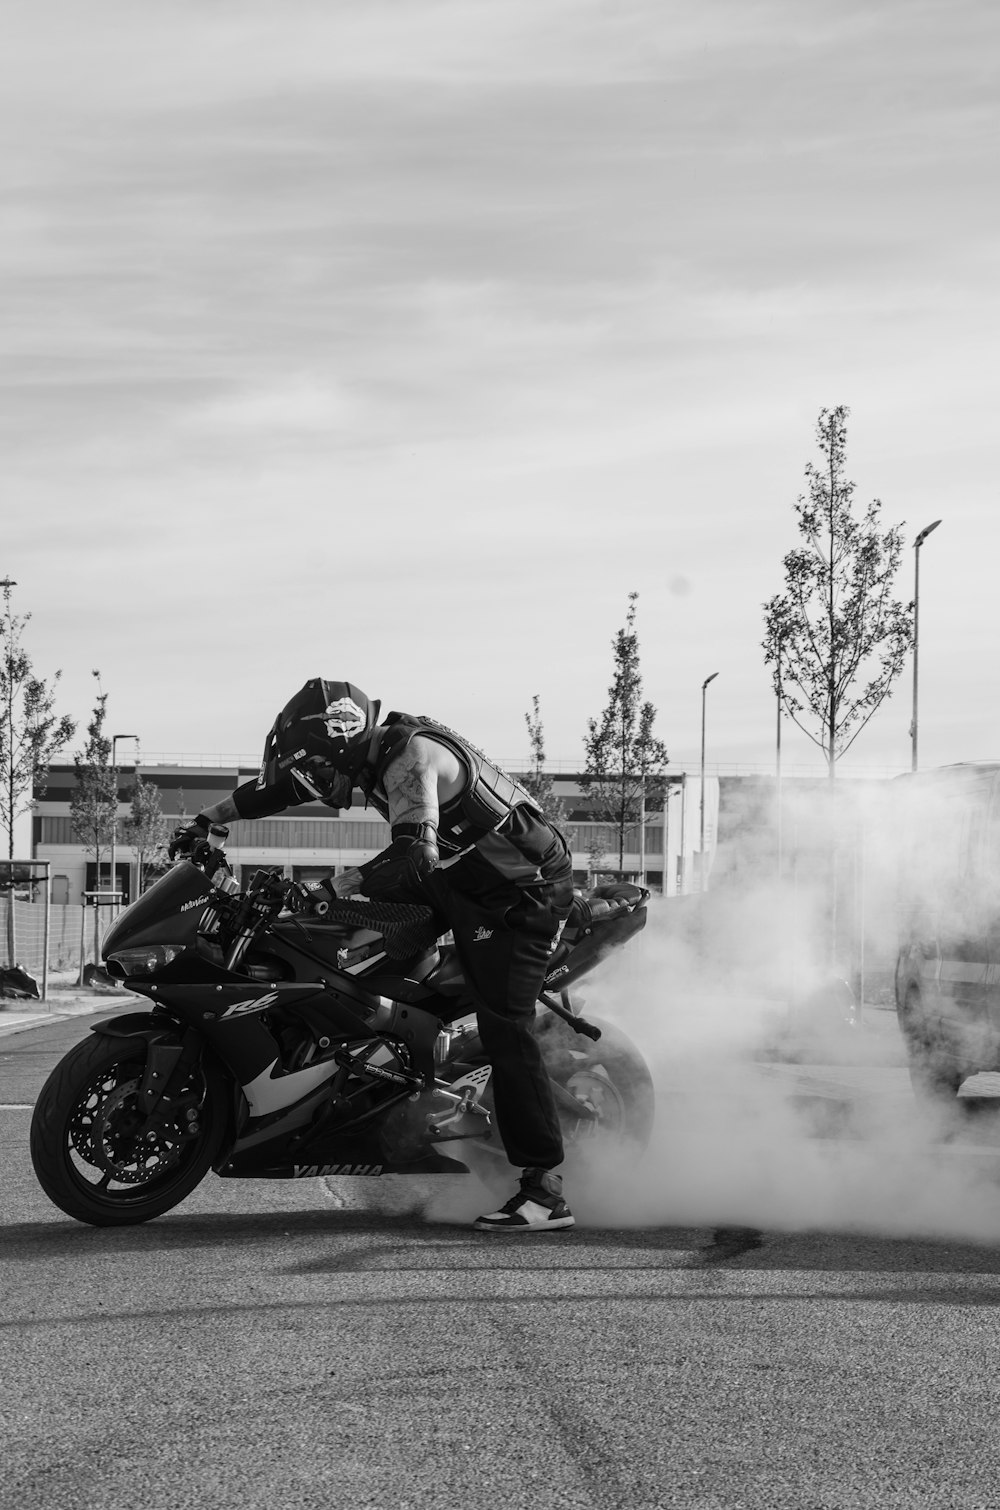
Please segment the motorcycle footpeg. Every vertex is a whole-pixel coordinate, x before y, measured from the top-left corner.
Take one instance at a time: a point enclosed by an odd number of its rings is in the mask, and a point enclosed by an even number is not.
[[[567,1023],[576,1033],[584,1035],[594,1041],[598,1041],[602,1035],[602,1030],[586,1020],[556,1000],[547,992],[542,991],[539,995],[539,1000],[547,1009]]]
[[[472,1105],[428,1119],[427,1126],[430,1136],[438,1140],[491,1137],[492,1133],[492,1119],[488,1109]],[[448,1129],[461,1123],[467,1113],[472,1113],[484,1119],[484,1126],[472,1132],[448,1134]]]

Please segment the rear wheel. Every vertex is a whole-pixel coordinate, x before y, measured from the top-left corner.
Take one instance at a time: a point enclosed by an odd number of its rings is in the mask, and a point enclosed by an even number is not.
[[[539,1020],[536,1034],[549,1075],[557,1088],[557,1101],[567,1149],[583,1149],[595,1139],[623,1139],[644,1148],[652,1131],[655,1100],[652,1078],[642,1054],[622,1031],[611,1025],[599,1022],[601,1037],[597,1042],[579,1034],[553,1013]],[[568,1096],[558,1096],[560,1087]]]
[[[225,1085],[219,1072],[203,1064],[195,1066],[166,1109],[163,1104],[151,1126],[137,1102],[148,1050],[145,1038],[112,1038],[94,1034],[71,1050],[55,1068],[39,1094],[31,1122],[30,1149],[35,1174],[49,1198],[67,1215],[98,1226],[138,1224],[175,1207],[197,1186],[216,1158],[227,1128]]]

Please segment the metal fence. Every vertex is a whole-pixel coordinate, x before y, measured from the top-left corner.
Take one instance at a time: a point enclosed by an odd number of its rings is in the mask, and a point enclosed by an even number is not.
[[[0,960],[8,967],[20,966],[41,985],[50,973],[79,975],[87,962],[99,963],[99,944],[112,920],[112,907],[103,905],[97,908],[96,928],[97,950],[95,954],[95,907],[78,904],[50,904],[47,910],[43,903],[12,899],[9,893],[0,893]],[[48,958],[46,962],[46,912],[48,912]]]

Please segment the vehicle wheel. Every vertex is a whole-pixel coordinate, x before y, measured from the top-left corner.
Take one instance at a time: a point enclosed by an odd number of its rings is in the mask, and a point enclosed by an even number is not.
[[[575,1116],[571,1106],[558,1106],[567,1148],[578,1148],[597,1138],[611,1137],[628,1140],[642,1149],[647,1144],[652,1131],[655,1101],[652,1077],[642,1055],[624,1032],[609,1024],[587,1018],[601,1028],[601,1038],[596,1042],[577,1032],[552,1013],[538,1021],[537,1036],[551,1079],[596,1115],[588,1117]]]
[[[968,1073],[932,1041],[923,1015],[919,993],[916,989],[911,989],[906,996],[903,1008],[899,1014],[899,1022],[907,1054],[911,1085],[917,1100],[927,1106],[952,1106],[960,1108],[958,1092]]]
[[[169,1110],[140,1142],[135,1134],[145,1119],[136,1102],[146,1060],[147,1040],[92,1035],[72,1049],[54,1069],[41,1091],[33,1113],[30,1134],[31,1159],[38,1181],[53,1203],[72,1218],[98,1226],[137,1224],[158,1216],[183,1200],[200,1183],[219,1151],[227,1126],[227,1102],[223,1077],[211,1066],[197,1065]]]

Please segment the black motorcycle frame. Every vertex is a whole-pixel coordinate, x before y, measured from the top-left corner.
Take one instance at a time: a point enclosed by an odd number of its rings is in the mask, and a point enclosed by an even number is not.
[[[324,918],[313,916],[305,889],[274,871],[258,871],[241,893],[222,851],[206,845],[178,863],[114,922],[102,947],[109,971],[129,990],[149,998],[151,1011],[126,1013],[96,1024],[92,1030],[111,1039],[145,1040],[145,1062],[131,1130],[138,1141],[179,1125],[195,1138],[210,1085],[227,1084],[227,1128],[212,1166],[220,1176],[278,1178],[357,1174],[463,1172],[469,1167],[449,1146],[468,1138],[488,1144],[493,1134],[488,1091],[490,1070],[471,1016],[476,1012],[451,944],[440,942],[441,922],[426,907],[334,902]],[[540,1002],[592,1040],[601,1032],[576,1013],[568,987],[645,924],[648,891],[627,885],[601,888],[579,899],[551,962]],[[582,1124],[595,1119],[594,1107],[555,1083],[561,1110]]]

